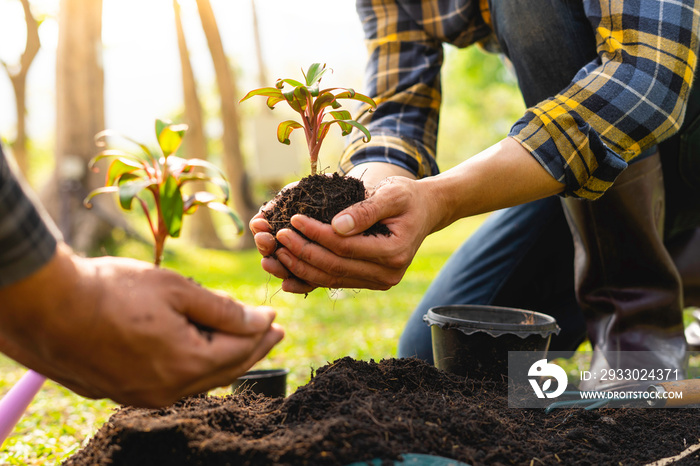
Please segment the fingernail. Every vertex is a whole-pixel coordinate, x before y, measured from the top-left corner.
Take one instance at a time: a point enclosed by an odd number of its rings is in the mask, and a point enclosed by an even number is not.
[[[275,238],[281,243],[285,245],[289,238],[289,229],[283,229],[279,231],[278,231],[276,236]]]
[[[302,234],[305,233],[305,225],[302,219],[301,215],[298,214],[291,217],[290,222],[294,228],[295,228],[301,232]]]
[[[245,315],[244,316],[244,323],[249,329],[251,328],[256,330],[266,328],[271,322],[274,317],[275,312],[272,308],[266,307],[254,307],[246,305],[244,308]]]
[[[349,233],[354,229],[355,225],[354,219],[348,214],[344,214],[336,217],[332,220],[332,225],[335,231],[340,234],[345,234]]]

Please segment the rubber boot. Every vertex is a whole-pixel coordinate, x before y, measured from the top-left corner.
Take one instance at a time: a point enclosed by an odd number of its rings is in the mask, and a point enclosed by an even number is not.
[[[700,308],[700,228],[696,228],[679,234],[666,244],[668,250],[672,257],[681,276],[683,288],[684,303],[686,307]],[[700,352],[700,309],[693,309],[692,314],[692,322],[686,327],[685,334],[689,351]]]
[[[577,297],[585,317],[589,339],[593,349],[591,365],[592,380],[583,382],[579,388],[583,390],[610,390],[633,389],[640,385],[649,385],[649,381],[640,381],[633,378],[602,380],[610,369],[662,369],[672,380],[685,377],[686,345],[683,324],[683,301],[680,275],[663,242],[664,208],[664,189],[660,161],[657,153],[629,166],[604,195],[595,201],[568,198],[563,200],[564,208],[574,239],[575,255],[575,287]]]

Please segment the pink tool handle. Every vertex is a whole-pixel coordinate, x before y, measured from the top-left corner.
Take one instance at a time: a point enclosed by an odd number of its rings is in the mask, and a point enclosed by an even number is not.
[[[29,370],[10,390],[0,401],[0,447],[22,416],[28,406],[45,381],[45,377],[31,370]]]

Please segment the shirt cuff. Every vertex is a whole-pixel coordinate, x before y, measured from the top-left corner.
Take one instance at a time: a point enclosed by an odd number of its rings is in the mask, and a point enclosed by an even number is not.
[[[509,135],[525,147],[552,177],[566,186],[561,196],[589,199],[597,199],[608,189],[627,166],[627,162],[604,143],[596,131],[576,113],[567,113],[557,118],[550,118],[546,113],[543,118],[531,112],[527,112],[512,128]]]
[[[6,286],[26,278],[41,268],[51,260],[55,254],[60,235],[54,224],[36,201],[32,199],[30,192],[13,173],[7,160],[0,150],[0,287]]]
[[[339,164],[339,171],[344,174],[350,171],[353,167],[362,163],[373,162],[380,162],[393,164],[405,169],[412,173],[418,178],[422,178],[439,174],[439,169],[434,157],[420,145],[400,137],[384,134],[373,135],[371,140],[365,144],[360,138],[349,145],[341,157]]]

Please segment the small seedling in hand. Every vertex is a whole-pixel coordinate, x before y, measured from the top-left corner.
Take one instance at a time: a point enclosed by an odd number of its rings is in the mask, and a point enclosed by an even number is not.
[[[341,129],[343,136],[350,134],[354,126],[364,134],[364,141],[368,142],[371,137],[369,131],[361,124],[354,120],[348,110],[341,110],[340,99],[349,99],[363,102],[370,105],[371,109],[377,109],[374,100],[349,88],[334,88],[320,89],[320,82],[323,75],[328,70],[324,64],[313,63],[305,74],[302,69],[305,81],[304,83],[291,79],[278,79],[275,86],[252,90],[239,101],[242,102],[254,96],[262,96],[267,97],[267,105],[271,110],[279,103],[284,101],[301,116],[301,122],[293,120],[287,120],[280,123],[277,129],[277,138],[281,143],[289,145],[290,141],[289,137],[293,130],[304,128],[309,153],[312,176],[317,173],[318,157],[321,145],[332,125],[337,124]],[[291,86],[290,90],[285,90],[285,85]],[[332,119],[324,119],[328,114]]]
[[[229,197],[229,186],[222,171],[210,162],[199,159],[185,159],[174,155],[180,146],[187,128],[184,124],[174,124],[158,119],[155,126],[157,142],[162,154],[155,154],[146,146],[123,136],[121,137],[139,146],[143,153],[135,154],[113,149],[104,149],[90,161],[89,167],[96,171],[95,163],[102,159],[112,159],[106,174],[105,186],[94,190],[85,199],[83,204],[90,209],[92,197],[104,193],[118,193],[120,206],[125,210],[131,210],[134,199],[141,206],[147,220],[155,242],[154,264],[159,267],[162,258],[165,242],[168,237],[179,237],[184,215],[193,214],[201,205],[225,213],[233,220],[239,234],[243,232],[243,223],[227,204]],[[190,194],[183,193],[183,186],[194,181],[204,181],[217,186],[218,195],[208,191],[201,191]],[[116,133],[107,129],[97,134],[95,138],[99,147],[106,147],[105,138]],[[153,207],[148,207],[151,200]]]

